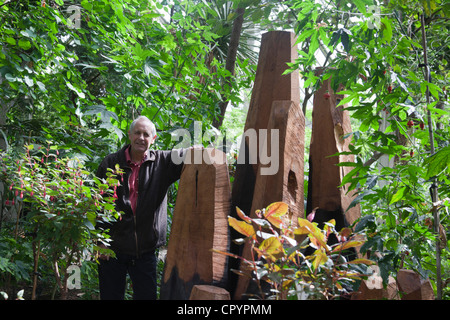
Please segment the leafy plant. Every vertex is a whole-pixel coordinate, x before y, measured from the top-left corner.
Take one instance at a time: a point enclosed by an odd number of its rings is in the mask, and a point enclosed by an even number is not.
[[[38,264],[41,257],[51,262],[56,282],[63,300],[66,296],[67,290],[68,267],[86,257],[93,256],[99,251],[113,252],[108,249],[101,249],[98,245],[99,241],[107,245],[108,237],[105,232],[95,227],[99,222],[106,223],[121,217],[115,210],[114,202],[116,195],[115,190],[120,182],[121,170],[109,171],[106,181],[100,180],[84,169],[81,163],[77,159],[60,158],[58,148],[49,144],[47,148],[38,147],[36,151],[33,145],[26,146],[26,152],[16,159],[11,159],[8,154],[3,153],[0,165],[2,169],[1,177],[8,187],[9,195],[5,201],[6,206],[12,206],[17,201],[22,203],[23,227],[32,237],[32,243],[34,263],[34,289],[36,289]]]
[[[389,274],[394,275],[399,268],[413,269],[425,277],[429,277],[436,288],[437,298],[442,299],[442,285],[447,284],[450,273],[445,263],[441,270],[441,262],[448,258],[446,234],[449,226],[448,213],[448,147],[449,135],[448,88],[450,48],[447,41],[441,41],[442,30],[449,30],[450,5],[448,1],[422,1],[416,0],[405,2],[392,1],[375,5],[370,1],[341,2],[303,1],[294,0],[291,7],[297,12],[296,32],[300,49],[299,58],[292,67],[299,70],[305,80],[305,101],[323,80],[329,79],[336,93],[339,86],[346,88],[338,93],[344,96],[337,104],[345,107],[352,119],[353,132],[347,136],[353,138],[348,153],[355,155],[355,163],[340,163],[353,168],[343,179],[341,184],[349,186],[348,191],[356,192],[357,196],[350,207],[360,203],[362,210],[361,228],[366,227],[367,241],[360,250],[377,260],[382,277],[386,281]],[[316,73],[317,68],[322,69],[320,74]]]
[[[360,239],[361,235],[353,234],[350,228],[344,228],[338,232],[335,228],[335,221],[330,219],[321,230],[315,223],[299,217],[296,224],[289,219],[288,204],[281,202],[271,203],[267,208],[255,212],[256,218],[249,217],[238,208],[236,208],[237,213],[241,220],[232,217],[228,217],[229,225],[246,238],[233,240],[243,245],[247,243],[251,248],[249,257],[243,257],[217,250],[214,251],[242,260],[241,270],[232,270],[240,275],[251,277],[257,284],[260,291],[260,298],[279,299],[296,299],[301,295],[306,296],[310,299],[335,299],[342,295],[348,294],[352,286],[368,275],[366,266],[375,263],[370,260],[362,258],[350,260],[347,255],[351,250],[362,245],[364,241]],[[263,292],[262,287],[263,280],[271,285],[270,293]],[[335,235],[338,240],[335,244],[329,246],[328,241],[331,235]]]

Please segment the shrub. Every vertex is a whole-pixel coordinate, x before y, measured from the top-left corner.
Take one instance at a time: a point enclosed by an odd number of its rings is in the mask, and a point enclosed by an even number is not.
[[[301,298],[316,299],[335,299],[342,295],[348,294],[354,284],[368,276],[367,265],[374,264],[371,260],[360,258],[349,261],[346,254],[348,250],[361,246],[364,242],[361,235],[353,234],[351,228],[344,228],[338,232],[335,228],[335,221],[331,220],[326,223],[323,229],[318,228],[317,224],[302,218],[298,218],[298,224],[294,225],[288,217],[288,205],[282,202],[275,202],[264,209],[256,211],[256,218],[251,218],[236,207],[239,220],[232,217],[228,217],[229,225],[246,238],[234,240],[241,244],[248,243],[251,249],[250,257],[243,257],[217,250],[212,250],[242,260],[241,269],[233,271],[243,276],[249,276],[257,283],[260,293],[259,298],[280,299],[297,299]],[[269,283],[271,287],[270,292],[262,292],[262,281]],[[339,241],[333,245],[327,244],[329,238],[333,233]],[[311,254],[305,253],[311,250]]]
[[[95,256],[95,252],[112,253],[110,249],[102,249],[98,246],[99,242],[107,244],[109,238],[105,232],[95,227],[99,222],[107,223],[120,217],[114,208],[115,190],[120,183],[121,171],[109,171],[107,180],[102,181],[84,169],[82,163],[76,159],[60,158],[58,148],[49,144],[47,148],[27,146],[25,152],[14,159],[9,155],[3,153],[0,161],[1,179],[6,185],[8,191],[2,196],[5,198],[4,205],[13,206],[17,202],[21,202],[22,213],[24,222],[22,226],[25,234],[31,235],[34,261],[34,290],[36,290],[38,263],[42,256],[51,262],[56,282],[61,294],[61,298],[65,299],[67,291],[68,267],[75,263],[79,263],[83,257]]]

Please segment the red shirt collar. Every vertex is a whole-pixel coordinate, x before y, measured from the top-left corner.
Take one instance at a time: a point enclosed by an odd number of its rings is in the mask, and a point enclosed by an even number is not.
[[[125,151],[125,155],[127,163],[131,164],[138,165],[142,164],[146,159],[147,161],[148,155],[148,150],[145,154],[144,157],[141,162],[137,163],[133,162],[131,158],[131,146],[129,146]]]

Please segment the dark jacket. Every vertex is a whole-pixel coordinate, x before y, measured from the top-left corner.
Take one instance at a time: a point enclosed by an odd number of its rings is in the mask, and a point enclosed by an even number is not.
[[[117,190],[116,209],[123,212],[120,220],[114,222],[110,225],[111,249],[116,253],[138,256],[153,250],[166,243],[167,221],[167,191],[169,186],[180,178],[184,163],[175,164],[171,157],[172,151],[149,150],[148,157],[140,167],[137,205],[135,214],[133,214],[129,197],[128,177],[131,173],[131,169],[126,161],[125,152],[128,145],[117,152],[109,155],[103,160],[97,171],[97,177],[106,179],[107,168],[114,168],[117,163],[124,171],[123,180]],[[183,155],[184,149],[177,150],[180,159]]]

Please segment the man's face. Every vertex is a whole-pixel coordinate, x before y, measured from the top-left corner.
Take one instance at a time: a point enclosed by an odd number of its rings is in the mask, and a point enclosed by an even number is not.
[[[150,123],[144,119],[138,121],[135,125],[132,131],[128,132],[132,150],[137,153],[142,153],[142,154],[148,150],[150,146],[155,140],[156,136],[152,137],[151,127]]]

